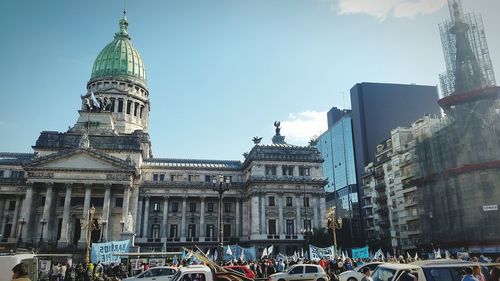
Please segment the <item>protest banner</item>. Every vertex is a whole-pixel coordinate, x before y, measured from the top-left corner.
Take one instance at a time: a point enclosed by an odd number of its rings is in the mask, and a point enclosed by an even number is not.
[[[116,256],[113,254],[124,253],[129,253],[129,246],[130,240],[123,240],[121,241],[114,241],[103,243],[93,243],[91,249],[91,262],[95,263],[99,262],[103,264],[115,263],[119,263],[121,260],[120,256]]]
[[[358,248],[353,248],[352,251],[352,258],[357,259],[361,259],[368,258],[370,257],[369,252],[368,246],[364,246],[366,247]]]
[[[318,260],[323,258],[324,257],[331,259],[333,259],[335,254],[334,253],[334,247],[332,246],[324,248],[320,248],[312,245],[310,245],[309,250],[309,255],[311,260]]]

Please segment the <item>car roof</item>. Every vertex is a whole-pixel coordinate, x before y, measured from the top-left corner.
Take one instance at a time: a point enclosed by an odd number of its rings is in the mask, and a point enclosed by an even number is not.
[[[456,267],[473,266],[477,265],[481,266],[482,264],[476,262],[472,262],[460,260],[450,259],[440,259],[436,260],[428,260],[413,262],[412,264],[423,267],[423,268],[430,267]]]
[[[408,264],[392,263],[383,263],[379,265],[378,268],[385,268],[398,270],[403,269],[416,269],[420,267],[420,266],[412,264]]]
[[[211,270],[206,266],[202,265],[190,265],[186,267],[181,267],[178,269],[182,272],[183,272],[187,271],[191,269],[191,270],[195,269],[193,270],[207,271],[207,272]]]

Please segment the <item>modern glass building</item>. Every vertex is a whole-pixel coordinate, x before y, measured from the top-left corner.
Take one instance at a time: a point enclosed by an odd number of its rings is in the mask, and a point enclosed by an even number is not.
[[[355,237],[361,239],[361,232],[359,216],[358,199],[356,179],[356,170],[353,141],[352,126],[352,118],[350,110],[341,110],[334,107],[328,113],[328,130],[319,137],[317,147],[324,159],[323,165],[324,177],[328,178],[328,183],[325,187],[327,207],[335,206],[338,213],[344,220],[343,229],[339,231],[339,242],[348,247],[357,244],[357,239],[351,239],[348,237]]]

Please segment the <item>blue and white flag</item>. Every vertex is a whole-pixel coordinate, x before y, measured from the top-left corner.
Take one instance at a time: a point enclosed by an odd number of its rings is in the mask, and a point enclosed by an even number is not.
[[[312,245],[310,245],[310,250],[309,254],[310,260],[318,260],[323,258],[324,257],[331,259],[335,258],[334,257],[334,248],[333,246],[322,248],[317,247]]]
[[[91,97],[92,103],[94,107],[100,107],[100,104],[96,98],[93,92],[91,92]]]
[[[96,263],[108,264],[113,263],[117,263],[121,262],[120,256],[114,254],[129,253],[129,248],[130,240],[123,240],[121,241],[114,241],[103,243],[92,243],[91,250],[91,262]]]
[[[364,246],[366,247],[358,248],[353,248],[352,251],[352,258],[355,259],[368,258],[370,257],[369,253],[369,249],[368,246]]]

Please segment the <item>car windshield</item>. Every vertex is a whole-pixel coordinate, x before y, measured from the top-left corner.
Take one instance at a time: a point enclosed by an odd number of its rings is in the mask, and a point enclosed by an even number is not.
[[[372,275],[373,281],[392,281],[392,277],[393,278],[396,271],[396,270],[386,268],[378,267],[373,273]]]

